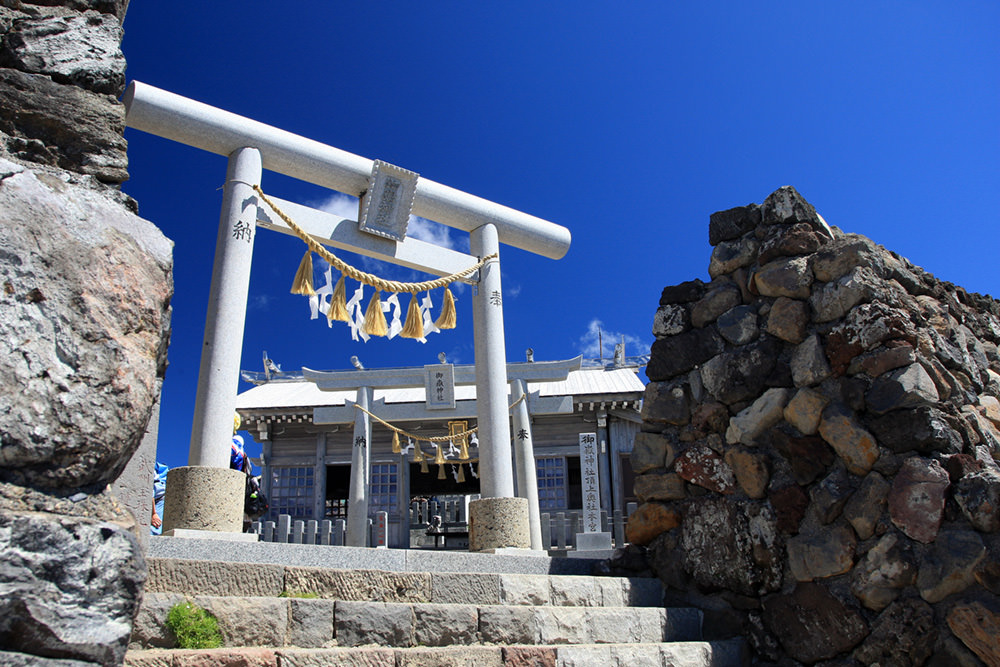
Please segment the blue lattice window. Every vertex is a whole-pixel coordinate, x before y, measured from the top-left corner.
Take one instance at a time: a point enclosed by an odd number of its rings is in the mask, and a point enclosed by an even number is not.
[[[314,497],[314,469],[310,467],[274,467],[272,471],[272,480],[269,500],[270,504],[268,515],[269,520],[277,520],[278,515],[285,514],[289,515],[295,519],[308,519],[313,518]]]
[[[369,505],[369,515],[379,511],[385,511],[391,516],[395,515],[398,505],[398,475],[396,463],[372,463],[371,468]]]
[[[567,488],[566,465],[565,457],[541,457],[536,459],[536,464],[539,507],[541,511],[552,510],[562,510],[567,508]]]

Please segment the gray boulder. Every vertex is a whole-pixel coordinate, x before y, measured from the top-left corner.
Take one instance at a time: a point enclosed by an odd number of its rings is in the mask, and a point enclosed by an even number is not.
[[[41,488],[102,487],[118,476],[143,436],[165,370],[171,295],[171,244],[153,225],[129,213],[123,206],[68,177],[33,171],[0,159],[0,379],[0,390],[6,398],[0,409],[0,479]]]

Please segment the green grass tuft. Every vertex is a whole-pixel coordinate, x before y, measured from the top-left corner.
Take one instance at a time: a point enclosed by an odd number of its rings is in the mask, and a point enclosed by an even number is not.
[[[291,592],[284,590],[277,596],[283,598],[315,599],[319,598],[319,594],[312,592]]]
[[[217,648],[222,646],[223,642],[216,617],[206,610],[190,603],[179,603],[171,608],[168,614],[166,624],[176,637],[178,648],[191,649]]]

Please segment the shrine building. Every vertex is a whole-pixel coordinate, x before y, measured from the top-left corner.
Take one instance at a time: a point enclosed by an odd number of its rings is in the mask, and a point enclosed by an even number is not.
[[[508,364],[508,378],[522,377],[530,426],[514,423],[510,437],[532,439],[539,512],[577,514],[583,508],[579,435],[594,432],[598,442],[601,510],[610,514],[635,501],[629,455],[641,422],[640,411],[645,385],[638,375],[641,365],[619,356],[613,361],[581,363],[579,358],[570,361]],[[244,427],[262,444],[262,486],[271,503],[266,521],[286,513],[294,520],[346,518],[350,487],[357,391],[367,373],[415,377],[435,371],[436,365],[415,368],[292,373],[243,371],[243,378],[257,386],[238,394],[236,406]],[[373,390],[369,411],[372,418],[370,475],[367,487],[368,516],[383,510],[388,513],[388,546],[407,549],[410,545],[409,507],[414,500],[449,500],[478,497],[480,484],[475,433],[463,445],[461,437],[439,443],[410,439],[406,434],[418,437],[446,436],[476,427],[476,384],[469,380],[471,367],[454,366],[453,407],[436,406],[428,393],[431,382]],[[563,369],[556,380],[530,380],[545,375],[545,367]],[[400,453],[394,453],[394,432],[381,419],[403,432],[397,440]],[[508,405],[517,404],[514,390],[508,394]],[[318,383],[308,376],[323,375],[324,383]]]

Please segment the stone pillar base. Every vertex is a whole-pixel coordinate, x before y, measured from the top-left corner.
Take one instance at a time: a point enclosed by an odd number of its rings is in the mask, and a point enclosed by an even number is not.
[[[164,505],[163,532],[180,529],[226,532],[242,532],[246,473],[237,470],[198,466],[172,468],[168,473]]]
[[[472,501],[469,506],[469,551],[485,551],[506,548],[530,549],[528,502],[525,498],[486,498]]]

